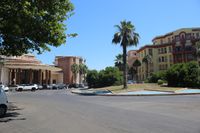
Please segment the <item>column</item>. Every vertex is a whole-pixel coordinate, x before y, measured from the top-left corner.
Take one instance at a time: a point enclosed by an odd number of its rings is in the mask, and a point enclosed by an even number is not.
[[[41,69],[39,69],[38,74],[38,80],[39,84],[42,84],[42,73]]]
[[[12,82],[12,69],[9,69],[9,83],[11,86]]]
[[[29,69],[29,75],[30,79],[29,77],[29,83],[32,84],[33,78],[33,74],[32,69]]]
[[[48,72],[49,71],[45,70],[45,84],[48,84]]]
[[[13,81],[14,85],[16,85],[16,75],[17,77],[16,73],[17,75],[17,70],[15,69],[12,71],[14,72],[14,76]]]
[[[43,71],[41,71],[42,77],[42,84],[44,84],[44,75]]]
[[[49,84],[51,84],[51,71],[49,71]]]
[[[16,84],[19,84],[19,77],[18,79],[19,74],[19,70],[17,68],[16,70]]]

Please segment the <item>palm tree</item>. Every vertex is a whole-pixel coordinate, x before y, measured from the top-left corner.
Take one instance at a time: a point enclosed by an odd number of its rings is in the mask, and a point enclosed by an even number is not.
[[[84,84],[85,82],[85,78],[86,80],[85,75],[87,73],[88,69],[86,65],[84,64],[80,64],[79,67],[79,71],[82,78],[82,74],[84,77]]]
[[[149,68],[149,64],[151,63],[151,59],[152,60],[150,55],[146,55],[142,60],[143,64],[144,62],[146,66],[146,78],[148,78]]]
[[[138,67],[141,66],[141,62],[137,59],[133,62],[132,68],[133,66],[136,70],[136,81],[138,81]]]
[[[76,84],[77,73],[79,72],[79,65],[78,65],[74,63],[75,64],[71,65],[71,70],[73,74],[73,83],[75,81]]]
[[[127,47],[130,46],[137,46],[137,45],[139,41],[139,34],[135,32],[135,27],[132,23],[131,25],[131,21],[125,21],[125,20],[120,22],[120,25],[115,25],[115,26],[118,30],[114,35],[112,42],[112,43],[116,44],[120,43],[121,47],[122,45],[123,51],[123,79],[124,79],[123,81],[124,89],[127,88]]]
[[[123,55],[122,54],[118,54],[116,57],[115,62],[115,67],[118,67],[121,72],[123,69]]]

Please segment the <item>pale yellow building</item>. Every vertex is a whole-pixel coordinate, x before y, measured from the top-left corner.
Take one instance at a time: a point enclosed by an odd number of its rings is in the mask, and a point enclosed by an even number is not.
[[[156,36],[152,41],[153,43],[154,44],[146,45],[138,50],[137,51],[138,59],[141,61],[142,65],[139,67],[138,72],[138,76],[140,81],[144,80],[148,77],[154,72],[160,71],[162,70],[166,70],[171,66],[174,64],[188,62],[193,60],[197,60],[194,54],[196,50],[195,47],[196,42],[200,40],[200,28],[183,28],[160,36]],[[149,69],[147,73],[147,68],[146,64],[142,62],[143,58],[147,55],[151,56],[151,61],[148,66]]]

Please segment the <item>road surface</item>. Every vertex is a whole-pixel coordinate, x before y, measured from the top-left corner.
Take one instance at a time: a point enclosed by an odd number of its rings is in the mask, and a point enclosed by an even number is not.
[[[200,95],[190,96],[168,96],[124,97],[85,96],[80,96],[72,94],[68,91],[64,90],[41,90],[43,91],[29,92],[9,92],[8,97],[10,102],[10,108],[7,115],[3,118],[0,118],[0,133],[200,133]]]

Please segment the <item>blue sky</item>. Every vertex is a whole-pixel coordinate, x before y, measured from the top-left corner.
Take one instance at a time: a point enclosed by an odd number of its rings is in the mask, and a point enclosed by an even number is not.
[[[116,31],[113,25],[119,24],[123,20],[127,20],[132,21],[136,28],[136,32],[140,33],[140,38],[139,43],[137,47],[131,47],[127,49],[137,49],[146,44],[150,44],[152,39],[156,36],[164,34],[175,30],[180,28],[193,27],[200,27],[200,19],[199,15],[200,11],[200,0],[71,0],[75,7],[75,14],[66,22],[67,26],[67,30],[66,33],[78,33],[78,37],[74,38],[69,38],[66,43],[60,47],[56,48],[52,48],[51,52],[46,52],[41,55],[37,55],[37,58],[46,64],[51,64],[54,60],[55,56],[59,55],[68,56],[80,56],[86,59],[86,63],[89,69],[96,69],[98,70],[103,69],[108,66],[113,66],[115,57],[117,54],[122,53],[122,48],[118,45],[111,44],[113,35]]]

